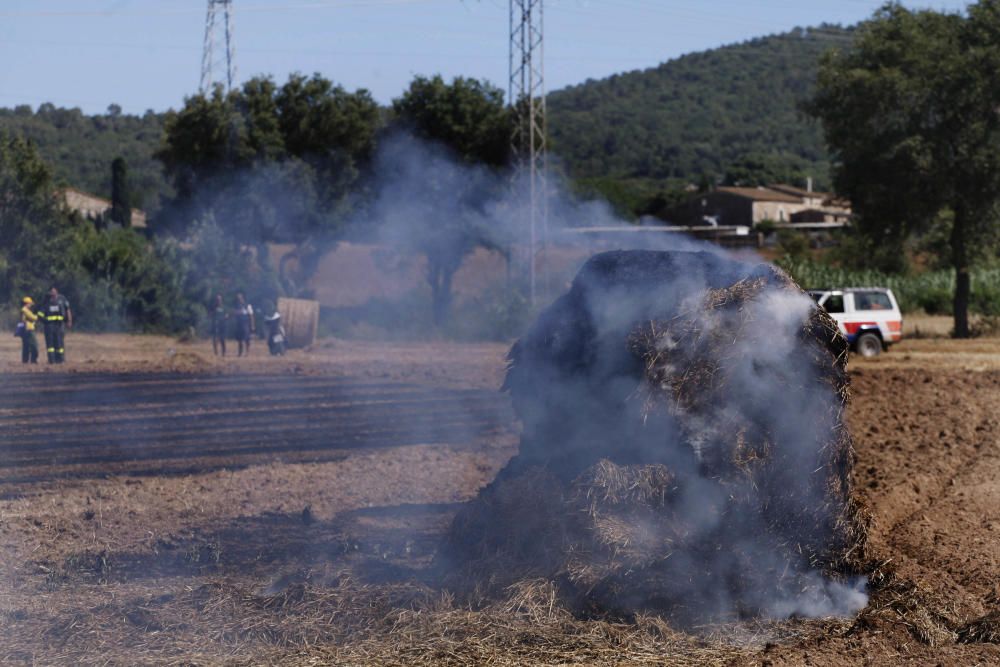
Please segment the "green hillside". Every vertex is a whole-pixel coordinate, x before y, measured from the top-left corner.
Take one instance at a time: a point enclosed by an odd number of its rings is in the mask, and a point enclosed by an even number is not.
[[[829,186],[829,162],[818,124],[805,118],[797,107],[811,93],[819,56],[830,47],[849,43],[850,30],[824,25],[816,29],[802,29],[681,57],[651,69],[626,73],[552,92],[548,99],[552,151],[584,190],[596,190],[614,202],[623,212],[640,213],[664,205],[664,192],[683,184],[721,181],[750,185],[770,181],[802,182],[811,175],[819,188]],[[62,109],[47,103],[35,111],[26,106],[0,110],[0,130],[32,139],[44,159],[53,167],[57,181],[107,197],[110,193],[110,163],[117,155],[126,158],[139,205],[154,211],[167,186],[159,163],[152,157],[161,139],[165,114],[125,115],[112,108],[105,114],[85,115],[78,109]]]
[[[112,106],[106,114],[85,115],[78,109],[57,108],[50,104],[44,104],[34,111],[28,106],[0,110],[0,132],[28,138],[34,143],[43,159],[51,166],[57,183],[70,186],[108,198],[111,190],[111,161],[120,156],[126,160],[137,206],[155,210],[160,194],[165,192],[167,187],[160,164],[153,156],[161,141],[164,115],[148,112],[142,116],[125,115]]]
[[[753,181],[755,173],[772,171],[783,180],[799,180],[811,174],[819,185],[829,185],[829,163],[819,124],[804,118],[797,105],[812,93],[819,57],[828,48],[849,44],[851,31],[831,25],[813,29],[802,29],[682,57],[651,69],[626,73],[556,91],[549,95],[549,129],[553,150],[575,178],[652,179],[675,178],[697,183],[702,178]]]

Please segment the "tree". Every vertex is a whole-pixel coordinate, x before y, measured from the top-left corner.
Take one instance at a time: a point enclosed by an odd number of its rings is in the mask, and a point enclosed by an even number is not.
[[[178,331],[191,324],[194,318],[190,302],[183,293],[183,278],[193,267],[183,265],[164,248],[159,247],[134,230],[126,228],[97,229],[90,225],[82,224],[75,227],[73,242],[68,251],[74,263],[80,270],[74,281],[64,283],[64,289],[74,305],[74,311],[85,328],[103,331],[115,330]]]
[[[391,174],[391,188],[383,189],[379,203],[387,213],[387,229],[393,243],[423,254],[427,261],[426,278],[431,289],[434,321],[439,327],[447,321],[451,307],[453,278],[465,258],[479,246],[506,253],[507,244],[496,237],[497,230],[486,224],[484,207],[497,194],[494,170],[508,165],[512,117],[505,104],[503,91],[487,82],[457,76],[449,85],[439,76],[428,78],[417,76],[403,95],[393,102],[392,128],[415,137],[418,141],[398,137],[389,142],[381,157],[382,172]],[[406,220],[396,219],[396,211],[406,211]],[[455,162],[462,162],[476,167],[468,168]]]
[[[314,237],[333,237],[346,218],[348,197],[371,150],[379,119],[377,106],[364,89],[351,94],[318,75],[308,78],[293,74],[280,89],[270,78],[258,77],[247,81],[241,89],[225,94],[221,87],[186,99],[183,109],[167,117],[164,144],[158,154],[177,193],[169,215],[175,229],[184,230],[194,221],[210,216],[225,230],[246,244],[279,241],[303,242]]]
[[[235,92],[227,97],[220,84],[208,94],[200,93],[185,100],[184,107],[179,111],[168,114],[165,123],[164,143],[157,154],[176,192],[175,203],[193,204],[207,184],[218,175],[234,169],[249,167],[255,154],[246,139],[242,119],[234,103]]]
[[[247,147],[246,153],[254,163],[266,163],[282,159],[286,154],[286,142],[281,130],[278,105],[276,100],[277,88],[273,81],[266,77],[255,77],[245,83],[242,90],[230,95],[229,101],[233,106],[237,119],[230,121],[238,124],[241,130],[239,139],[245,142]]]
[[[466,162],[485,164],[494,167],[506,166],[510,157],[510,143],[513,119],[504,101],[504,91],[486,82],[457,76],[449,85],[438,75],[431,78],[416,77],[401,97],[393,101],[394,125],[403,127],[419,138],[443,144]]]
[[[380,175],[378,192],[370,212],[378,223],[381,242],[405,252],[424,256],[426,260],[426,280],[431,289],[434,323],[440,327],[447,322],[452,304],[452,281],[464,259],[478,247],[500,251],[507,247],[509,240],[502,235],[507,232],[490,213],[505,180],[483,165],[468,165],[457,162],[442,146],[426,143],[407,135],[398,135],[385,140],[380,148],[374,171]]]
[[[17,296],[39,294],[48,287],[45,283],[66,270],[72,264],[65,251],[70,242],[71,231],[60,214],[54,194],[51,173],[30,143],[20,138],[0,134],[0,198],[0,263],[0,300],[6,302]]]
[[[112,221],[124,227],[130,227],[132,223],[132,214],[131,195],[126,162],[122,157],[116,157],[111,166],[112,176],[111,197],[112,205],[110,216]]]
[[[859,229],[890,257],[902,258],[902,244],[909,236],[924,231],[947,210],[951,211],[950,262],[956,273],[954,300],[955,337],[968,337],[969,269],[974,249],[995,224],[1000,184],[1000,90],[997,73],[1000,62],[1000,12],[996,0],[986,0],[970,7],[968,16],[930,11],[910,11],[897,4],[886,5],[858,29],[855,42],[847,51],[829,53],[821,63],[816,94],[808,105],[809,111],[821,120],[828,143],[836,157],[835,183],[837,191],[849,198],[859,217]]]
[[[379,122],[378,107],[367,90],[361,89],[352,94],[316,73],[309,79],[300,74],[292,74],[277,94],[275,100],[279,117],[280,129],[289,153],[304,159],[318,167],[325,167],[336,154],[341,153],[355,160],[367,158],[373,149],[376,130]]]
[[[808,165],[798,156],[787,154],[749,153],[727,166],[722,181],[722,185],[748,187],[765,186],[776,183],[787,183],[795,185],[805,185],[809,176]]]
[[[319,237],[339,231],[342,223],[350,211],[350,200],[358,183],[362,168],[369,163],[375,144],[375,139],[381,120],[378,106],[367,90],[360,89],[352,93],[316,73],[310,79],[294,73],[277,93],[275,100],[279,116],[279,124],[288,155],[304,162],[315,174],[315,192],[318,204],[326,213],[308,225],[309,238],[315,241]]]

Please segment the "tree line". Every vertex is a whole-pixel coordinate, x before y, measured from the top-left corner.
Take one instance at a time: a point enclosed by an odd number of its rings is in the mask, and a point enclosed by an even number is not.
[[[850,41],[853,30],[824,24],[684,56],[651,69],[629,72],[551,92],[548,99],[550,141],[562,168],[587,192],[609,196],[628,217],[656,210],[656,197],[671,196],[691,183],[755,185],[775,181],[804,182],[809,175],[820,188],[830,184],[830,160],[820,127],[798,108],[813,93],[821,53]],[[154,213],[172,194],[172,179],[157,159],[166,123],[178,113],[194,114],[194,109],[130,117],[113,104],[105,114],[85,115],[78,109],[61,109],[45,103],[34,112],[26,106],[0,110],[0,130],[31,138],[53,169],[56,180],[110,198],[106,166],[117,156],[128,161],[138,205]],[[337,86],[299,77],[281,86],[263,77],[237,92],[251,106],[273,96],[264,106],[245,109],[247,121],[263,117],[271,126],[253,127],[249,151],[234,159],[286,153],[297,157],[310,152],[294,141],[279,147],[272,130],[287,134],[294,119],[277,129],[273,115],[292,117],[295,104],[306,104],[310,95],[323,94],[316,85]],[[339,90],[327,111],[352,115],[352,110],[334,108],[352,95]],[[392,108],[376,109],[378,119],[385,120],[395,112]],[[327,142],[334,138],[328,128],[315,137]],[[201,111],[208,113],[214,106],[209,94]],[[447,138],[448,129],[437,128]],[[355,100],[364,106],[372,101]]]
[[[0,270],[6,274],[0,289],[0,299],[9,303],[57,283],[75,303],[84,327],[176,331],[205,321],[205,306],[216,291],[242,289],[260,304],[301,289],[305,276],[279,273],[268,259],[268,246],[275,242],[293,243],[301,274],[346,232],[346,224],[377,202],[369,188],[375,145],[401,133],[445,146],[450,159],[495,171],[507,165],[512,118],[501,90],[485,82],[459,77],[447,83],[440,77],[417,77],[389,109],[380,109],[366,90],[349,92],[318,75],[293,75],[279,86],[269,77],[256,77],[229,93],[220,88],[187,98],[182,108],[162,117],[162,141],[154,154],[164,179],[163,199],[143,234],[129,226],[130,210],[143,191],[122,157],[110,161],[112,208],[91,224],[61,207],[55,194],[58,178],[32,137],[0,130],[0,191],[12,193],[0,203],[0,234],[15,241],[0,248]],[[450,281],[462,258],[477,245],[472,227],[444,222],[436,229],[428,216],[423,233],[408,236],[411,251],[426,255],[437,320],[445,320],[450,302]],[[451,212],[457,220],[471,208]]]
[[[67,185],[107,198],[111,196],[108,166],[115,158],[122,158],[129,166],[135,205],[155,214],[161,199],[171,195],[160,161],[154,156],[162,140],[165,114],[148,111],[140,116],[123,113],[117,104],[110,105],[105,113],[89,115],[76,108],[61,108],[46,102],[33,111],[29,105],[20,105],[13,108],[0,108],[0,132],[29,140],[51,169],[53,180],[60,185]]]

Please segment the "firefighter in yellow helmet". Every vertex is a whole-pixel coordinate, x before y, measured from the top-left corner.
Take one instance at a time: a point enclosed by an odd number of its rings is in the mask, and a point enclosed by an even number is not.
[[[21,332],[22,344],[22,363],[28,363],[37,364],[39,352],[35,335],[35,327],[39,317],[35,312],[33,305],[34,303],[31,297],[27,296],[22,299],[22,307],[20,313],[20,318],[24,326]]]

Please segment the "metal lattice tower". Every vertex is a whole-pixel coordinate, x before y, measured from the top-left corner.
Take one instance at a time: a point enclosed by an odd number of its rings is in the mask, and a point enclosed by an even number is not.
[[[516,119],[512,140],[512,151],[515,168],[515,185],[529,189],[527,194],[530,242],[530,297],[533,304],[536,298],[536,263],[539,250],[544,252],[548,239],[548,192],[546,180],[547,155],[546,136],[546,106],[544,76],[543,23],[543,0],[510,0],[510,61],[509,100],[515,111]]]
[[[235,48],[234,44],[232,0],[208,0],[199,91],[205,94],[210,93],[213,86],[217,83],[224,83],[226,91],[231,90],[236,80]],[[225,46],[224,60],[215,52],[216,34],[219,30]]]

